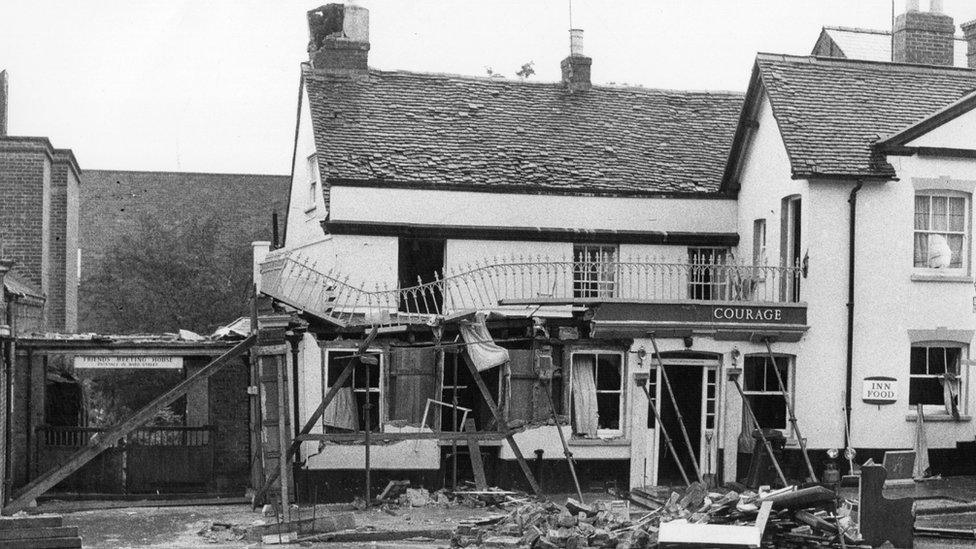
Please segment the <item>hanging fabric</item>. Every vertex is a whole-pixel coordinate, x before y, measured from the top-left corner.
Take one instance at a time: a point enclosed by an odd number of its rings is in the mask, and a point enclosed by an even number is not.
[[[915,451],[915,463],[913,471],[913,478],[918,479],[926,478],[929,474],[930,464],[929,464],[927,444],[924,429],[924,413],[922,404],[916,404],[916,427],[914,451]]]
[[[595,357],[591,355],[578,355],[573,358],[572,373],[572,385],[574,412],[573,422],[576,433],[593,438],[597,437],[598,421],[598,414],[595,379]]]
[[[359,418],[358,409],[352,387],[342,387],[338,392],[323,414],[323,423],[327,426],[354,431],[359,431]]]
[[[493,339],[486,326],[485,321],[486,317],[485,313],[477,313],[474,321],[461,321],[459,330],[466,344],[466,351],[479,372],[485,371],[505,363],[509,361],[509,351],[494,343]]]
[[[404,420],[413,425],[419,425],[423,419],[423,415],[428,399],[438,399],[437,390],[437,354],[434,348],[400,348],[394,347],[391,351],[391,415],[390,420]],[[428,419],[428,425],[434,425],[433,419]]]
[[[945,372],[939,379],[943,389],[944,406],[947,414],[951,415],[958,422],[961,418],[958,407],[958,400],[960,381],[958,376],[954,373],[950,372]]]

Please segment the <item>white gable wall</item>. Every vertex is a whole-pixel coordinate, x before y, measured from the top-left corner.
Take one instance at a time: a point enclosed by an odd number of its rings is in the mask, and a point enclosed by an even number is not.
[[[969,150],[976,150],[976,109],[953,119],[906,144],[910,147],[930,147],[949,148]]]

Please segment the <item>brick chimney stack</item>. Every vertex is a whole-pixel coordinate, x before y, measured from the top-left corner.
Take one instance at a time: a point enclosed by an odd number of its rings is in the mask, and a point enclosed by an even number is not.
[[[972,20],[961,25],[968,47],[968,52],[967,56],[968,60],[968,67],[971,68],[976,69],[976,20]]]
[[[931,0],[929,12],[924,12],[919,10],[919,0],[908,0],[905,13],[898,15],[894,23],[893,34],[892,61],[902,63],[953,66],[955,24],[951,17],[942,13],[942,0]]]
[[[583,29],[570,29],[570,55],[561,62],[562,76],[562,81],[571,93],[584,92],[591,88],[591,71],[592,59],[583,54]]]
[[[311,63],[314,68],[340,72],[366,72],[369,48],[369,10],[351,3],[347,4],[334,3],[322,6],[307,13],[310,40],[308,48]]]
[[[8,119],[8,75],[5,69],[0,72],[0,137],[6,136],[8,133],[7,127]]]

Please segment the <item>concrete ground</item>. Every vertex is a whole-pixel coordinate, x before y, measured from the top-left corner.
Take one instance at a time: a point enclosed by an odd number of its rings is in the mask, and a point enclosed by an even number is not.
[[[236,539],[231,530],[211,531],[214,523],[221,523],[245,528],[269,520],[242,504],[156,507],[105,508],[97,503],[85,504],[81,502],[65,503],[49,502],[37,510],[63,513],[65,526],[78,526],[85,547],[100,549],[137,547],[176,548],[216,547],[221,548],[257,547],[261,544]],[[334,506],[319,505],[315,512],[322,515],[339,512],[353,512],[359,532],[395,530],[440,533],[453,530],[460,521],[503,512],[496,509],[457,507],[396,508],[394,516],[376,508],[365,511],[337,511]],[[964,502],[976,501],[976,478],[958,477],[942,480],[885,488],[885,495],[890,498],[905,497],[916,498],[919,508]],[[306,543],[302,546],[334,549],[400,547],[413,548],[449,547],[449,540],[413,539],[384,542]],[[916,525],[973,530],[976,526],[976,512],[951,515],[918,517]],[[916,542],[917,549],[976,548],[976,540],[947,540],[919,537]],[[612,499],[605,494],[586,494],[586,502]],[[841,495],[856,500],[856,489],[841,489]],[[553,501],[563,502],[567,496],[552,496]],[[200,531],[210,531],[209,536],[199,535]]]

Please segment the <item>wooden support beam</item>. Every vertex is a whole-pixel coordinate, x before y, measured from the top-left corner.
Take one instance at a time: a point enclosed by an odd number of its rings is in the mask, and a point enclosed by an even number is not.
[[[475,485],[478,490],[486,490],[488,486],[481,452],[477,437],[473,436],[476,432],[474,419],[466,419],[464,426],[464,431],[468,434],[467,443],[469,451],[469,455],[475,480]]]
[[[463,443],[472,438],[481,441],[491,441],[505,439],[506,435],[515,431],[503,432],[495,431],[458,432],[448,431],[426,431],[422,432],[394,432],[374,433],[370,434],[374,444],[384,442],[396,442],[414,440],[429,440],[450,441],[455,440]],[[366,434],[361,432],[353,433],[310,433],[297,436],[295,440],[299,442],[310,441],[335,442],[363,442]]]
[[[505,437],[517,461],[532,489],[535,494],[541,495],[541,490],[524,457],[514,437],[512,432],[508,430],[508,426],[497,405],[492,399],[490,392],[475,364],[471,361],[469,356],[465,352],[464,360],[470,371],[475,382],[492,413],[499,427],[505,430]]]
[[[11,515],[26,508],[33,500],[53,487],[86,464],[105,450],[116,445],[118,441],[154,417],[161,410],[186,394],[199,383],[208,378],[255,345],[257,338],[257,334],[252,334],[225,353],[162,395],[158,397],[110,431],[93,437],[91,444],[72,455],[64,465],[48,471],[22,488],[2,511],[2,515]]]
[[[350,358],[349,362],[329,389],[318,406],[293,441],[285,457],[286,461],[293,459],[301,445],[301,440],[308,435],[323,415],[325,410],[341,389],[346,380],[352,375],[361,357],[372,344],[378,333],[377,327],[373,327],[366,339],[360,344],[355,354]],[[263,486],[257,491],[252,502],[255,507],[263,501],[267,491],[274,482],[278,479],[279,473],[274,471],[264,482]]]

